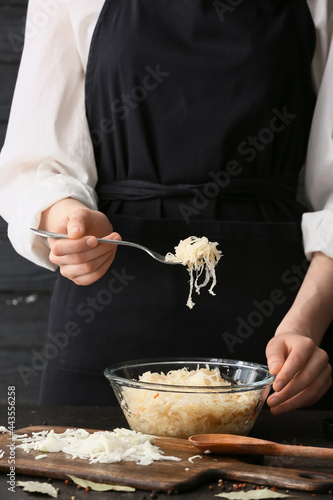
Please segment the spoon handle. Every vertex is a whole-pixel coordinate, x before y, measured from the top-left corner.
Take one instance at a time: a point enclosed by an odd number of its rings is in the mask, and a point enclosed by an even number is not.
[[[268,455],[275,456],[307,457],[312,458],[317,458],[328,459],[333,460],[333,448],[329,448],[306,446],[287,445],[281,444],[273,443],[269,445],[254,445],[261,449],[261,453]]]

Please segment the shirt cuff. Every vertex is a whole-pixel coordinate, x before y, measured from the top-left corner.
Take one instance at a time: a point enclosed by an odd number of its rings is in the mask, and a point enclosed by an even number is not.
[[[329,210],[324,210],[303,214],[302,223],[303,241],[305,254],[308,260],[311,260],[314,252],[319,251],[331,258],[333,258],[333,211]]]
[[[8,236],[14,248],[19,254],[38,265],[50,270],[56,270],[57,266],[51,263],[49,259],[49,254],[50,250],[46,239],[34,234],[30,229],[39,227],[42,212],[60,200],[70,197],[80,201],[89,208],[95,210],[97,209],[97,196],[93,188],[80,182],[76,179],[70,178],[66,175],[59,174],[50,177],[42,181],[27,191],[18,203],[17,209],[11,218],[8,224]]]

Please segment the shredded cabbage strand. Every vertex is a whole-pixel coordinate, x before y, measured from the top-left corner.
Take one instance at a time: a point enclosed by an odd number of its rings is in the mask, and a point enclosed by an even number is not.
[[[193,287],[197,293],[200,294],[200,289],[206,286],[209,282],[210,278],[212,278],[212,283],[209,289],[210,295],[215,295],[213,289],[216,284],[216,275],[215,268],[222,255],[221,251],[217,249],[218,242],[209,242],[206,237],[201,237],[191,236],[184,240],[181,240],[175,248],[175,255],[169,252],[166,256],[166,261],[181,261],[182,265],[187,266],[190,277],[190,289],[188,299],[186,304],[191,310],[195,304],[192,299]],[[205,270],[205,276],[202,282],[199,284],[199,279]]]

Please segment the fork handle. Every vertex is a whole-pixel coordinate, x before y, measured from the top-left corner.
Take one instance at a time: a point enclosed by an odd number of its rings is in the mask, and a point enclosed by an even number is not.
[[[122,240],[113,240],[109,239],[97,238],[97,241],[100,243],[107,243],[133,247],[143,250],[145,249],[140,245],[135,243]]]

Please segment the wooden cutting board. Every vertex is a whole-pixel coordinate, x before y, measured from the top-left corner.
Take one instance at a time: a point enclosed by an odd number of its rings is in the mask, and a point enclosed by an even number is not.
[[[192,463],[188,460],[199,453],[187,440],[171,438],[156,438],[155,443],[167,456],[173,455],[182,459],[178,462],[170,461],[155,462],[148,466],[138,465],[134,462],[125,462],[109,464],[89,464],[87,460],[77,459],[66,459],[66,453],[49,453],[47,458],[35,461],[35,456],[42,453],[32,451],[28,454],[19,449],[15,449],[15,466],[16,474],[21,474],[48,478],[65,479],[70,475],[100,483],[124,485],[144,490],[176,490],[180,491],[193,489],[197,486],[207,481],[220,479],[254,483],[263,485],[314,492],[324,492],[333,488],[333,467],[332,474],[323,473],[313,469],[307,470],[291,469],[256,465],[227,456],[208,454],[203,454],[201,458],[194,458]],[[0,438],[0,450],[5,450],[5,455],[0,462],[0,472],[8,472],[9,468],[8,460],[9,456],[10,434],[2,434]],[[66,427],[37,426],[18,430],[16,434],[36,432],[53,429],[58,433],[66,431]]]

